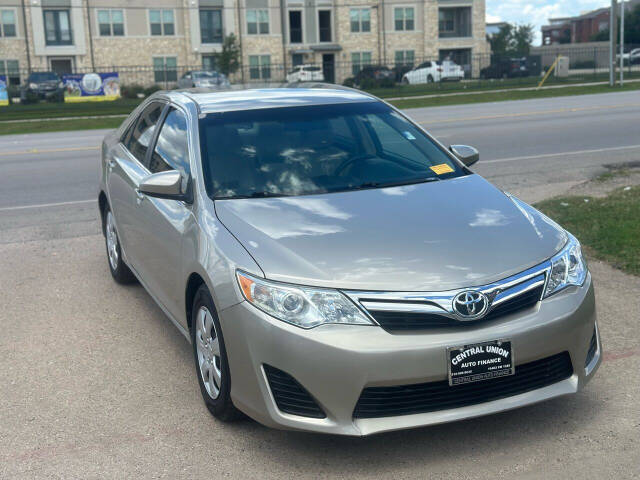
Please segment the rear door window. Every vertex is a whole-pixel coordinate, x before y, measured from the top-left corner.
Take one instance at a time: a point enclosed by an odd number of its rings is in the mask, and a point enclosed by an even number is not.
[[[163,110],[165,104],[158,102],[154,102],[145,108],[137,119],[125,146],[130,152],[140,163],[145,164],[145,158],[153,137],[154,132]]]

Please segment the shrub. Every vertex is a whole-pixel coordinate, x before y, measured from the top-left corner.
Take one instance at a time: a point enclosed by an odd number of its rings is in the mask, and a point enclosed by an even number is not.
[[[120,91],[122,98],[134,99],[138,98],[138,94],[144,94],[144,90],[145,90],[143,86],[139,84],[133,84],[129,85],[125,85],[121,86]]]
[[[7,93],[10,103],[12,98],[20,97],[20,91],[19,87],[14,85],[11,85],[7,87]]]
[[[395,81],[391,78],[385,78],[378,82],[378,86],[382,88],[391,88],[395,87]]]
[[[163,89],[158,85],[156,84],[153,85],[144,89],[143,92],[145,96],[149,96],[158,91]]]
[[[355,82],[353,77],[348,77],[350,78],[345,79],[343,83],[343,85],[349,87],[353,87],[355,86]]]

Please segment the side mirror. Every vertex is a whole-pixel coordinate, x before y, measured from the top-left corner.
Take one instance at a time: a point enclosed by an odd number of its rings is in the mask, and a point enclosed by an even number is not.
[[[191,193],[189,183],[187,183],[186,192],[183,186],[183,179],[181,173],[174,170],[152,174],[143,179],[140,184],[138,190],[140,193],[151,197],[176,200],[191,203]]]
[[[449,149],[465,166],[469,167],[474,164],[479,160],[479,154],[478,150],[473,147],[464,145],[450,145]]]

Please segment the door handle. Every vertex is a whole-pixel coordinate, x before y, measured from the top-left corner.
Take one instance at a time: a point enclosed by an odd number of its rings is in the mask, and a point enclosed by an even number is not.
[[[135,189],[136,197],[136,201],[139,206],[144,199],[145,198],[145,194],[141,192],[138,188]]]

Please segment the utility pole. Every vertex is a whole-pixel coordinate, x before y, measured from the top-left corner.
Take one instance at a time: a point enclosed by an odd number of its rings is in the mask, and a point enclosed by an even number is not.
[[[616,64],[615,59],[616,45],[617,15],[616,0],[611,0],[610,21],[610,38],[609,61],[609,82],[610,86],[615,86],[615,70]]]
[[[620,36],[620,86],[622,87],[624,83],[624,60],[623,56],[624,52],[624,44],[625,12],[625,1],[623,0],[621,2],[621,14],[620,12],[621,17]],[[629,57],[629,62],[631,60]]]

